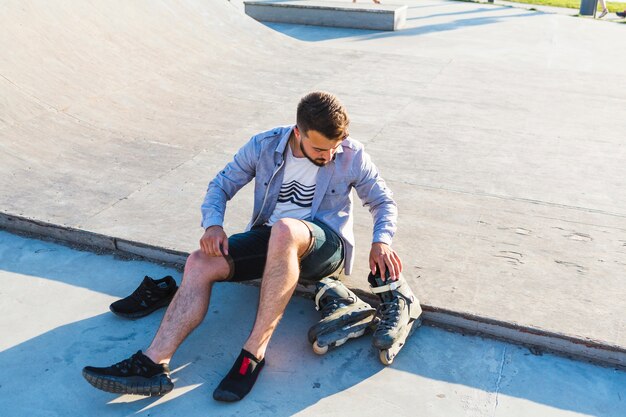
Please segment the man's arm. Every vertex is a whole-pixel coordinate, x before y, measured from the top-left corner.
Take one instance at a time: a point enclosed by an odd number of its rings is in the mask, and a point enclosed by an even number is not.
[[[396,230],[397,218],[397,206],[393,198],[393,194],[387,186],[367,153],[362,150],[359,154],[360,160],[355,188],[359,197],[364,205],[368,207],[374,221],[372,246],[370,252],[369,260],[371,273],[375,273],[378,269],[385,280],[385,273],[388,268],[391,280],[396,280],[402,270],[402,262],[398,255],[391,247],[392,240]]]
[[[258,160],[260,147],[254,137],[239,150],[232,161],[226,165],[209,184],[201,209],[202,215],[202,226],[205,230],[200,242],[200,248],[207,256],[220,256],[228,254],[228,241],[227,236],[223,229],[223,224],[227,202],[245,185],[253,179],[256,173],[256,164]]]

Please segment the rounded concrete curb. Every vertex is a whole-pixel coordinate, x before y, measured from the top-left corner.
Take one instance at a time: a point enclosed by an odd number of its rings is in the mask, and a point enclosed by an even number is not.
[[[533,354],[539,355],[545,352],[553,353],[606,366],[626,369],[626,347],[611,344],[578,336],[574,336],[492,319],[465,312],[454,311],[438,306],[423,304],[424,319],[427,324],[453,331],[489,337],[528,347]],[[48,240],[99,253],[109,253],[128,258],[139,258],[172,266],[179,269],[183,268],[188,253],[91,232],[66,226],[53,224],[6,213],[0,212],[0,228],[9,232]],[[299,285],[296,291],[300,296],[311,296],[313,289]],[[371,294],[356,289],[358,295],[375,304],[377,300]],[[253,281],[253,285],[258,285],[258,281]]]

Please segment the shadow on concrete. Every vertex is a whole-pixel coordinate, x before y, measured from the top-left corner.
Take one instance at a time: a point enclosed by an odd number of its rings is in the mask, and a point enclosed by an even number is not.
[[[277,335],[267,359],[268,365],[262,374],[254,390],[240,407],[214,402],[211,397],[212,392],[232,364],[245,338],[245,329],[249,328],[253,319],[249,314],[240,314],[241,305],[253,306],[256,301],[256,289],[246,288],[244,296],[236,293],[238,302],[229,306],[221,303],[210,311],[207,319],[183,344],[171,362],[176,388],[172,393],[160,398],[121,396],[99,391],[88,385],[81,375],[81,370],[85,365],[106,366],[123,359],[149,343],[163,313],[139,321],[124,321],[106,313],[87,319],[61,326],[0,353],[0,364],[4,375],[14,375],[12,379],[4,380],[0,388],[6,401],[11,403],[3,405],[3,416],[43,415],[44,410],[52,415],[99,415],[112,412],[124,414],[149,412],[167,415],[224,415],[245,410],[263,415],[289,416],[319,401],[356,385],[380,370],[381,366],[366,366],[375,362],[373,355],[361,355],[362,348],[352,351],[352,355],[345,359],[329,356],[320,360],[309,349],[301,331],[299,340],[294,344],[295,335]],[[227,298],[240,290],[225,289],[221,295]]]
[[[513,18],[517,18],[528,17],[534,14],[534,12],[523,12],[517,14],[502,16],[489,16],[455,20],[450,22],[420,26],[418,27],[407,28],[403,30],[395,32],[379,32],[361,37],[356,41],[364,41],[374,39],[378,39],[396,37],[409,37],[422,35],[430,33],[456,30],[467,27],[479,26],[498,23]]]
[[[456,30],[464,28],[499,23],[514,18],[529,17],[537,13],[532,11],[525,11],[516,14],[506,15],[476,17],[453,20],[445,23],[427,24],[419,26],[412,24],[399,31],[381,31],[341,28],[302,25],[279,23],[261,22],[267,27],[298,40],[309,42],[317,42],[345,38],[355,38],[355,41],[364,41],[381,38],[393,38],[417,36],[430,33]],[[500,7],[496,8],[484,8],[473,10],[407,18],[408,22],[444,16],[511,9],[507,7]]]
[[[214,288],[211,306],[204,321],[181,346],[172,360],[176,389],[161,399],[116,395],[95,390],[82,378],[81,371],[85,365],[108,366],[149,345],[163,315],[163,310],[139,320],[121,319],[108,312],[109,300],[127,295],[140,281],[144,272],[156,276],[166,273],[176,276],[177,272],[144,262],[120,260],[108,255],[100,256],[54,244],[19,237],[0,231],[0,282],[13,288],[10,298],[20,305],[21,326],[34,326],[42,314],[55,315],[64,303],[74,305],[82,302],[103,313],[59,326],[0,351],[0,368],[13,378],[0,380],[0,405],[4,416],[43,415],[84,415],[146,413],[150,415],[221,415],[239,414],[242,410],[259,415],[289,416],[319,401],[356,385],[384,368],[375,361],[375,353],[363,354],[370,347],[364,340],[351,350],[338,351],[321,358],[314,355],[306,338],[306,330],[318,317],[309,300],[294,298],[273,340],[265,368],[254,390],[246,400],[238,405],[220,404],[211,399],[212,392],[235,360],[254,321],[259,290],[251,285],[221,284]],[[34,308],[22,304],[21,295],[14,296],[18,289],[33,286],[47,286],[54,287],[48,299],[32,299]],[[100,293],[113,296],[87,297],[90,293]]]
[[[626,373],[548,355],[540,357],[531,355],[526,349],[496,341],[456,334],[425,326],[416,333],[390,368],[381,366],[367,336],[320,357],[313,354],[306,340],[306,329],[318,318],[309,300],[295,297],[291,302],[268,351],[267,366],[250,396],[243,402],[233,405],[217,403],[210,398],[212,391],[231,366],[254,320],[258,294],[258,288],[233,284],[216,285],[206,319],[182,345],[171,362],[177,389],[163,398],[117,396],[95,390],[82,379],[81,370],[84,365],[104,366],[115,362],[148,345],[163,315],[163,310],[141,320],[123,320],[107,312],[108,302],[85,296],[86,291],[122,296],[129,292],[120,288],[135,287],[140,278],[133,281],[119,271],[163,269],[144,262],[117,260],[110,256],[99,256],[44,242],[26,239],[0,232],[0,276],[8,302],[16,299],[15,288],[26,285],[46,285],[46,280],[62,284],[60,296],[52,289],[49,298],[32,300],[30,305],[20,307],[21,326],[33,326],[43,314],[52,315],[65,303],[81,302],[102,313],[53,328],[0,352],[0,370],[13,378],[3,378],[0,384],[0,405],[4,416],[39,415],[97,415],[101,413],[163,415],[245,414],[289,416],[321,402],[340,405],[350,398],[364,407],[364,399],[379,395],[383,399],[393,390],[395,401],[435,401],[451,391],[450,384],[458,385],[459,401],[469,395],[486,401],[482,406],[490,408],[505,396],[524,399],[559,409],[594,415],[619,415],[624,409],[623,399],[602,411],[597,404],[612,403],[614,393],[626,386]],[[94,300],[105,305],[93,305]],[[99,278],[92,277],[95,270]]]
[[[506,9],[510,9],[510,7],[505,7],[499,6],[501,7],[485,7],[471,10],[467,10],[445,13],[440,13],[428,15],[409,17],[408,16],[407,21],[422,20],[426,19],[433,18],[448,16],[454,16],[471,14],[476,13],[489,12],[501,10]]]

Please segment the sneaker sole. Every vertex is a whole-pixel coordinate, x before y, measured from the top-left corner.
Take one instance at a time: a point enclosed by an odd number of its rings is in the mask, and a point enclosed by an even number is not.
[[[144,317],[161,308],[168,306],[172,300],[174,295],[170,297],[159,301],[152,306],[144,310],[133,313],[125,313],[114,310],[110,305],[110,311],[116,315],[124,318],[128,318],[132,319]]]
[[[83,369],[83,377],[94,387],[103,391],[119,394],[130,394],[148,396],[160,396],[168,393],[173,390],[174,385],[167,375],[160,375],[150,378],[136,376],[132,377],[126,377],[104,376],[93,374]]]

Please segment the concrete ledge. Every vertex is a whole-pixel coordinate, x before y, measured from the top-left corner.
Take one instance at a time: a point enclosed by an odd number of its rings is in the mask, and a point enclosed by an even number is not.
[[[98,253],[110,253],[125,257],[146,259],[153,262],[164,263],[178,268],[182,268],[189,254],[182,252],[100,234],[66,226],[58,225],[0,212],[0,228],[10,232],[67,244],[76,248],[89,250]]]
[[[458,312],[435,306],[422,304],[425,323],[448,330],[485,336],[529,347],[532,353],[540,354],[544,351],[608,366],[626,369],[626,347],[613,345],[599,341],[500,321],[463,312]],[[172,265],[180,269],[184,266],[188,253],[113,237],[0,212],[0,228],[9,232],[27,235],[68,244],[97,252],[111,253],[125,257],[141,258],[150,261]],[[298,285],[297,294],[310,297],[312,293],[312,287]],[[376,304],[376,298],[370,293],[355,289],[359,296]],[[259,286],[259,281],[251,281],[251,285]]]
[[[321,1],[295,1],[279,2],[257,1],[245,1],[245,13],[258,21],[348,28],[392,31],[400,29],[406,22],[407,5],[393,5],[344,3]]]
[[[621,346],[613,345],[600,341],[568,335],[491,319],[462,312],[458,312],[427,305],[422,305],[424,312],[424,319],[426,323],[445,329],[494,338],[500,340],[529,347],[533,354],[540,355],[544,352],[553,353],[571,358],[619,368],[626,369],[626,348]]]

